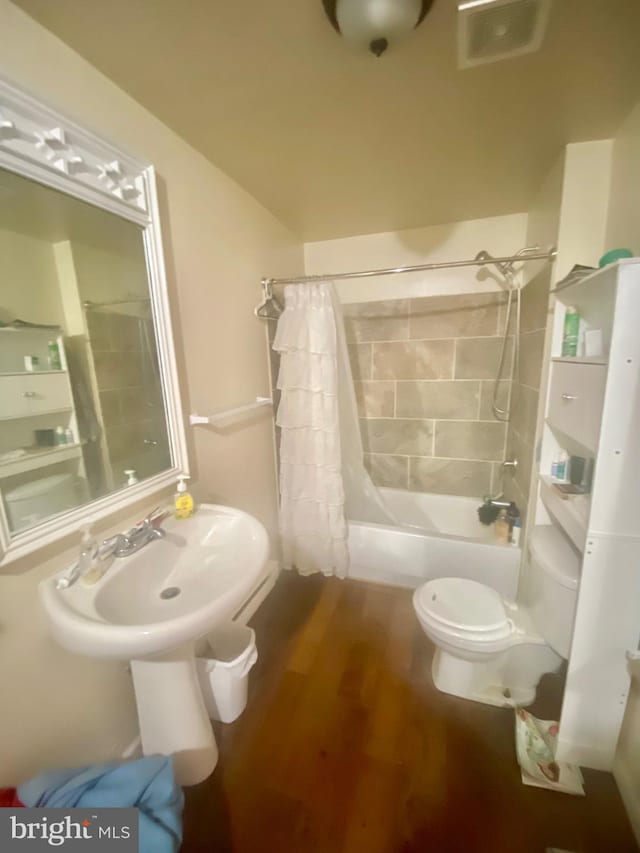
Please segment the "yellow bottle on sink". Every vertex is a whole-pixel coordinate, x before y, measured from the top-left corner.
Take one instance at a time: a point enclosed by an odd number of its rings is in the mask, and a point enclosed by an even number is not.
[[[191,478],[186,475],[182,475],[178,477],[178,483],[177,490],[174,496],[174,515],[176,519],[187,519],[194,515],[195,506],[193,497],[187,488],[186,480]]]

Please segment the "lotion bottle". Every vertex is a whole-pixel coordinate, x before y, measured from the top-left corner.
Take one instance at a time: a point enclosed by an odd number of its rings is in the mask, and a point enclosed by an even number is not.
[[[177,520],[190,518],[194,514],[195,508],[193,497],[187,488],[186,480],[191,478],[186,475],[182,475],[178,477],[177,491],[174,496],[174,515]]]
[[[510,532],[510,525],[507,510],[502,508],[495,523],[495,535],[496,541],[500,544],[509,544]]]

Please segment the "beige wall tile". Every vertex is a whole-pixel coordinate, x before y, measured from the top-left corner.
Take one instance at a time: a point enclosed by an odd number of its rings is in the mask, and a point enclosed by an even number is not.
[[[110,315],[104,312],[88,310],[86,313],[86,319],[91,347],[93,351],[106,351],[111,349],[110,320]]]
[[[437,458],[425,458],[411,457],[410,462],[410,473],[409,486],[410,490],[476,497],[480,499],[490,492],[491,482],[491,462],[454,460]]]
[[[405,381],[397,383],[397,417],[416,418],[448,418],[472,419],[477,417],[479,401],[480,383],[471,381]]]
[[[103,422],[107,426],[119,423],[122,419],[120,403],[120,392],[117,390],[106,390],[99,393]]]
[[[538,389],[540,386],[540,381],[545,335],[543,330],[521,335],[519,375],[519,381],[523,384]]]
[[[518,487],[524,495],[528,495],[531,481],[531,468],[533,460],[534,450],[533,445],[525,442],[519,434],[512,430],[509,434],[507,446],[507,458],[518,460],[517,470],[505,475],[505,489],[510,476],[514,480]]]
[[[448,338],[493,335],[497,334],[500,303],[505,300],[501,293],[480,293],[459,295],[420,298],[411,300],[409,329],[411,338]]]
[[[361,417],[393,417],[395,410],[395,381],[356,381],[354,386],[359,413]]]
[[[479,420],[497,420],[492,408],[495,382],[491,380],[485,380],[481,382],[481,395]],[[508,411],[509,401],[509,393],[511,385],[511,380],[502,380],[498,383],[497,406],[504,411]]]
[[[101,391],[126,387],[125,376],[125,354],[116,352],[99,351],[94,354],[94,362],[98,387]]]
[[[343,307],[343,313],[346,337],[349,342],[386,341],[403,340],[409,338],[409,299],[365,303],[350,304]]]
[[[433,423],[427,420],[386,418],[384,419],[362,419],[360,423],[365,451],[373,453],[384,453],[428,456],[432,454],[433,436]]]
[[[519,433],[526,442],[533,444],[535,437],[537,414],[538,399],[539,395],[537,390],[516,383],[514,389],[510,422],[510,431],[512,429]]]
[[[494,337],[492,338],[478,338],[458,339],[456,343],[455,366],[455,379],[475,379],[494,380],[498,371],[502,342],[500,338]],[[510,377],[513,340],[508,338],[502,377]]]
[[[381,454],[364,454],[364,463],[372,477],[373,482],[378,486],[407,489],[408,483],[409,456],[404,456]]]
[[[439,340],[435,341],[418,341],[379,343],[373,344],[373,379],[452,379],[453,375],[454,341],[450,340]]]
[[[372,378],[372,343],[364,343],[362,344],[349,344],[348,349],[353,377],[354,381],[364,380],[368,380]]]
[[[546,328],[549,310],[549,275],[537,275],[522,289],[521,318],[521,332],[523,333]]]
[[[438,457],[479,460],[495,460],[499,461],[503,459],[506,429],[506,424],[497,422],[465,421],[437,421],[435,425],[435,434],[434,455]]]

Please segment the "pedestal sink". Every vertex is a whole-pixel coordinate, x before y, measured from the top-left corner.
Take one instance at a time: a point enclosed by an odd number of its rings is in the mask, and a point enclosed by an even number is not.
[[[115,560],[98,583],[88,587],[80,581],[65,589],[56,589],[56,581],[65,571],[40,583],[40,596],[54,637],[66,650],[87,656],[130,660],[144,754],[174,754],[178,782],[187,785],[200,782],[212,772],[217,760],[217,747],[198,684],[194,651],[195,642],[214,627],[233,616],[250,595],[260,577],[268,556],[268,539],[265,529],[255,518],[243,512],[223,506],[201,504],[192,519],[165,522],[166,538],[153,541],[131,556]]]

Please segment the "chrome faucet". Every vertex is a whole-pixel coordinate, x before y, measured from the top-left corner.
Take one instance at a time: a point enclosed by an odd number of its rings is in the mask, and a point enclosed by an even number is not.
[[[104,541],[100,549],[100,554],[104,560],[110,556],[119,557],[125,557],[135,553],[152,541],[166,537],[166,532],[159,526],[165,518],[167,514],[156,509],[140,523],[125,533],[120,533]]]
[[[119,533],[103,541],[93,553],[83,550],[77,561],[67,574],[56,581],[56,587],[63,590],[74,584],[87,570],[92,561],[103,563],[112,558],[120,558],[134,554],[150,542],[165,537],[167,533],[159,526],[168,514],[156,508],[140,523],[125,533]]]

